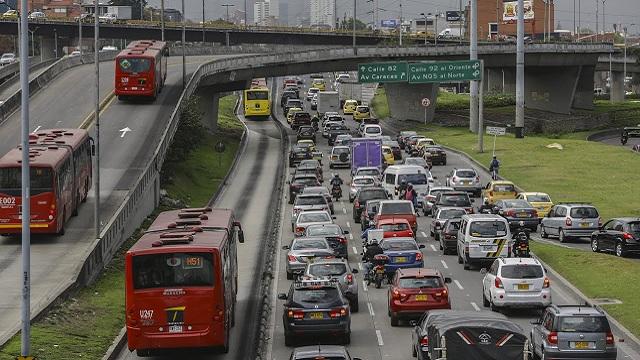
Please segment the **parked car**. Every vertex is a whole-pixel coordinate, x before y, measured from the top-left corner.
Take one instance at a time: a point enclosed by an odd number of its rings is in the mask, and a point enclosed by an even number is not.
[[[437,270],[432,269],[414,268],[407,269],[399,269],[395,274],[388,292],[388,313],[390,318],[391,326],[398,326],[400,320],[406,320],[420,318],[425,312],[437,309],[451,309],[451,304],[447,284],[451,282],[451,278],[445,277]]]
[[[446,177],[445,185],[451,187],[458,191],[464,191],[472,193],[477,197],[481,196],[482,187],[478,173],[474,169],[468,168],[461,169],[453,169]]]
[[[623,257],[633,253],[637,254],[640,253],[640,218],[615,218],[608,221],[598,230],[593,232],[591,236],[591,245],[592,251],[597,252],[603,251],[612,252],[619,257]]]
[[[349,301],[351,312],[358,312],[359,308],[358,285],[354,274],[358,273],[358,269],[351,269],[351,268],[347,260],[343,258],[330,258],[328,259],[319,259],[309,262],[303,276],[310,278],[329,278],[335,280],[340,286],[342,292]]]
[[[539,220],[537,213],[534,207],[525,200],[519,199],[512,200],[499,200],[494,204],[493,213],[503,216],[509,223],[510,227],[512,230],[518,227],[523,226],[527,228],[532,232],[537,231]]]
[[[540,236],[547,239],[551,235],[558,236],[560,242],[564,242],[572,238],[591,237],[594,231],[598,231],[602,223],[598,210],[592,205],[585,203],[561,203],[553,206],[545,218],[541,219],[540,226]]]
[[[288,280],[292,280],[295,275],[299,275],[303,273],[310,258],[321,257],[333,257],[333,252],[325,239],[321,238],[303,238],[302,237],[293,239],[291,245],[286,245],[281,248],[287,251],[286,276]]]

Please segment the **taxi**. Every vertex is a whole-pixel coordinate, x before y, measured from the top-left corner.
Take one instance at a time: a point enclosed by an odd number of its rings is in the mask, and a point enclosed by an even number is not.
[[[549,212],[554,205],[549,195],[545,193],[539,192],[523,192],[518,194],[517,199],[521,199],[525,200],[531,204],[537,211],[538,217],[542,218],[546,217]]]
[[[387,166],[390,166],[395,164],[395,160],[393,152],[391,147],[382,145],[382,152],[384,160],[384,164]]]
[[[313,140],[307,139],[301,139],[303,140],[298,140],[296,145],[302,147],[308,148],[310,152],[316,152],[317,150],[317,148]]]
[[[313,79],[313,81],[311,85],[312,88],[316,88],[320,90],[318,91],[325,91],[326,89],[326,83],[324,79]]]
[[[516,199],[517,193],[515,186],[515,184],[509,181],[499,180],[494,180],[496,181],[491,181],[483,188],[482,193],[482,197],[484,200],[488,200],[489,204],[495,204],[496,200],[511,199]]]
[[[369,106],[363,105],[358,105],[353,113],[353,119],[356,121],[365,120],[363,119],[369,118],[371,117],[370,110]]]
[[[303,111],[303,109],[295,107],[294,108],[290,108],[286,115],[288,124],[291,124],[293,120],[295,113]]]
[[[343,107],[343,113],[346,115],[353,115],[358,105],[358,101],[356,100],[351,99],[345,101]]]

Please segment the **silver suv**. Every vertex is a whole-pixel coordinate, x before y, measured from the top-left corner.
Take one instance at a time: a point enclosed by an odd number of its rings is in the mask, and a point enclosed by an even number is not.
[[[480,181],[480,177],[475,170],[470,168],[464,169],[454,169],[447,175],[446,180],[446,186],[454,188],[457,191],[464,191],[473,193],[475,197],[480,197],[482,190],[482,185]]]
[[[352,269],[346,259],[338,258],[330,258],[324,259],[320,258],[309,261],[303,276],[309,278],[323,278],[328,277],[336,280],[340,285],[341,290],[345,297],[349,300],[351,312],[358,312],[358,300],[358,285],[354,274],[358,273],[358,269]]]
[[[560,242],[564,242],[574,237],[590,237],[593,232],[599,229],[602,223],[598,210],[592,205],[585,203],[563,203],[554,205],[546,217],[542,218],[540,226],[541,237],[546,238],[550,235],[558,236]]]
[[[614,360],[618,357],[614,338],[608,320],[603,312],[594,307],[582,305],[551,305],[544,310],[540,319],[532,321],[533,327],[530,334],[531,342],[531,350],[537,359],[601,359]]]

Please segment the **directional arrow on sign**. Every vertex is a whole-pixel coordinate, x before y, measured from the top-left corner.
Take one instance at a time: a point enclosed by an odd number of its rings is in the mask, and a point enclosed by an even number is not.
[[[473,74],[474,76],[478,76],[480,73],[480,71],[478,70],[474,71]]]
[[[476,69],[480,66],[480,64],[476,62],[475,64],[474,62],[473,68]]]
[[[126,134],[126,133],[132,131],[129,127],[125,127],[125,128],[118,130],[121,132],[121,136],[119,137],[124,138]]]

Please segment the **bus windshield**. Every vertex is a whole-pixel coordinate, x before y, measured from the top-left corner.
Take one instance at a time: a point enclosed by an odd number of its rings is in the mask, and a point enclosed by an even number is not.
[[[141,58],[121,58],[118,62],[120,70],[125,73],[141,73],[148,72],[152,63],[149,59]]]
[[[0,193],[17,196],[21,196],[21,169],[17,167],[13,167],[11,168],[0,168]],[[30,170],[31,194],[34,195],[45,192],[49,192],[53,190],[53,177],[51,168],[31,167]]]
[[[246,94],[246,99],[249,100],[268,100],[268,91],[260,90],[262,91],[247,91]]]
[[[149,255],[141,255],[133,257],[133,281],[135,289],[142,289],[172,287],[177,286],[214,286],[213,254],[209,253],[160,253]]]

